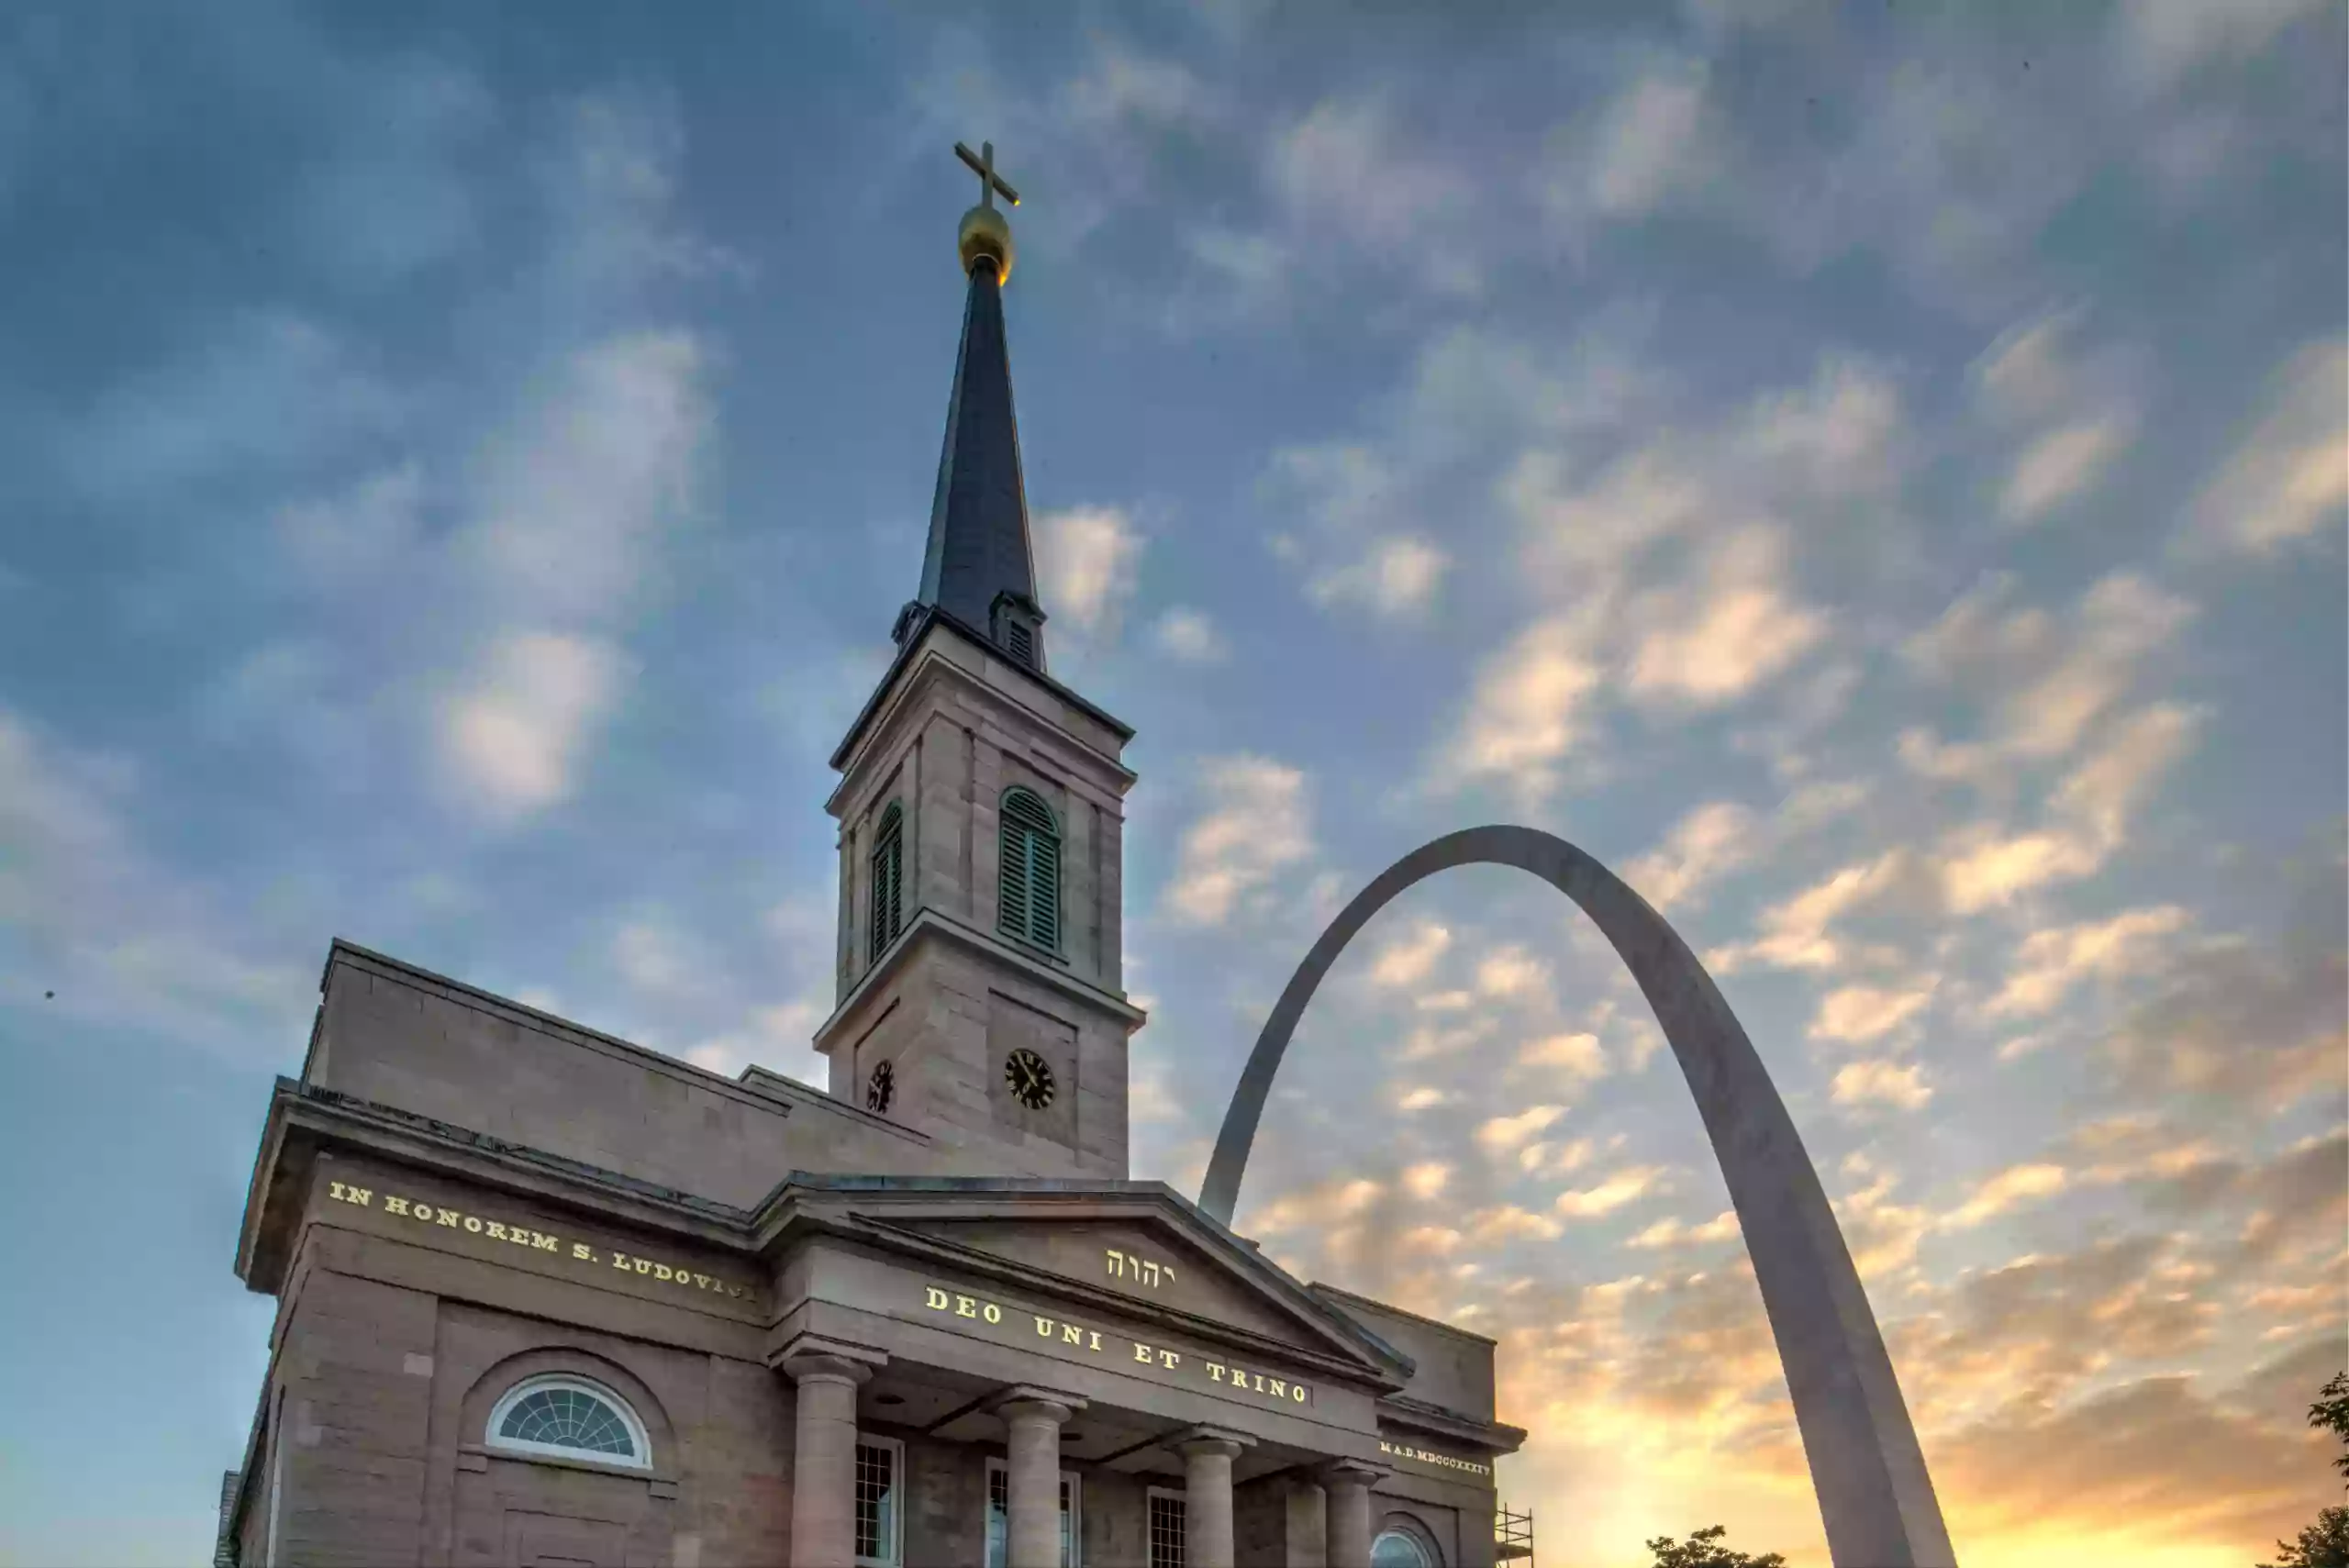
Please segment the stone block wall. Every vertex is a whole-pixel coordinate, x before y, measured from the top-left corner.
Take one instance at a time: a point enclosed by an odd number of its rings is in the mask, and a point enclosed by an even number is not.
[[[1123,1018],[992,955],[973,940],[924,928],[891,952],[886,967],[818,1038],[832,1061],[832,1098],[861,1102],[875,1062],[891,1062],[898,1097],[887,1115],[934,1143],[941,1167],[958,1174],[1128,1176],[1128,1036]],[[1006,1093],[1003,1066],[1010,1051],[1036,1050],[1052,1067],[1056,1091],[1052,1106],[1031,1112]]]
[[[888,707],[861,739],[829,807],[841,824],[838,995],[843,1000],[882,956],[872,944],[870,856],[881,818],[894,801],[904,814],[904,919],[930,907],[979,930],[996,929],[999,846],[998,804],[1006,789],[1023,785],[1047,801],[1061,827],[1063,857],[1062,946],[1057,958],[1072,974],[1116,995],[1122,985],[1122,795],[1130,781],[1117,757],[1122,743],[1111,731],[1039,689],[1026,674],[999,668],[951,634],[935,634],[921,656],[900,672]]]
[[[783,1562],[787,1551],[792,1487],[793,1392],[761,1364],[560,1325],[311,1267],[285,1326],[277,1418],[264,1435],[262,1473],[240,1537],[247,1562],[265,1561],[273,1474],[278,1487],[277,1562],[374,1568],[385,1563],[493,1564],[543,1556],[694,1565]],[[497,1451],[484,1442],[495,1401],[522,1379],[551,1371],[587,1377],[624,1396],[649,1432],[652,1465],[640,1474]]]
[[[366,1568],[417,1560],[425,1487],[437,1304],[429,1295],[310,1268],[284,1328],[272,1401],[276,1412],[257,1522],[267,1537],[272,1482],[281,1490],[274,1503],[278,1560],[325,1568]]]

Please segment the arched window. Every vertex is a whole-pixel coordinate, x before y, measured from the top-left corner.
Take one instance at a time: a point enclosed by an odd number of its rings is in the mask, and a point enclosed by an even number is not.
[[[870,934],[869,959],[876,961],[902,930],[902,872],[903,813],[894,801],[882,815],[870,859]]]
[[[1061,840],[1055,818],[1047,804],[1030,790],[1016,787],[1005,792],[999,809],[999,929],[1019,940],[1055,951],[1059,948],[1061,905]]]
[[[652,1461],[645,1428],[625,1399],[607,1387],[573,1374],[548,1374],[525,1379],[507,1391],[493,1407],[484,1441],[493,1449],[648,1468]]]
[[[1375,1537],[1372,1544],[1371,1568],[1439,1568],[1439,1560],[1431,1546],[1415,1531],[1399,1526],[1391,1525]]]

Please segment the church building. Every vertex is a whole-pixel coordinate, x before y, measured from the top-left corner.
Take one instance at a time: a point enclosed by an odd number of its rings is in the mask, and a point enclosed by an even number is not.
[[[237,1274],[276,1303],[269,1361],[243,1461],[224,1485],[218,1562],[244,1568],[1230,1568],[1235,1564],[1467,1568],[1531,1551],[1497,1538],[1493,1462],[1525,1435],[1495,1420],[1492,1340],[1289,1273],[1167,1185],[1129,1175],[1128,1055],[1144,1018],[1120,984],[1125,724],[1053,677],[1034,573],[1001,304],[1014,253],[991,158],[958,149],[983,185],[958,239],[968,296],[918,592],[894,622],[895,659],[832,756],[840,854],[836,1007],[814,1039],[829,1063],[828,1093],[754,1065],[732,1079],[340,940],[332,943],[301,1075],[274,1084],[237,1245]]]

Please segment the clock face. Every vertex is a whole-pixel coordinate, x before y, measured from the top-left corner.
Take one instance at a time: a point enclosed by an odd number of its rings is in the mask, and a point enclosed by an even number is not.
[[[1041,1110],[1050,1106],[1055,1088],[1052,1073],[1044,1059],[1031,1050],[1022,1048],[1012,1052],[1007,1061],[1006,1078],[1013,1096],[1027,1108]]]

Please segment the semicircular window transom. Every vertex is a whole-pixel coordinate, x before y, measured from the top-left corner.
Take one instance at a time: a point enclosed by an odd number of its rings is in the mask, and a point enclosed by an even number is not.
[[[492,1422],[490,1437],[495,1445],[545,1453],[562,1454],[640,1466],[650,1462],[641,1429],[616,1396],[574,1377],[534,1379],[512,1391],[500,1402]]]
[[[1389,1529],[1378,1535],[1373,1544],[1371,1562],[1374,1568],[1434,1568],[1434,1561],[1423,1544],[1411,1533],[1401,1529]]]

